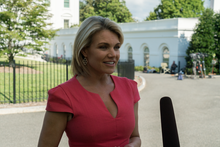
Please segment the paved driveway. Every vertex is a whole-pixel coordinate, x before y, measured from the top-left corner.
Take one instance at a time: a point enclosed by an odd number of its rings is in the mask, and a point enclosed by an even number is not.
[[[37,147],[37,145],[42,125],[45,112],[36,112],[34,113],[26,113],[16,114],[0,115],[0,147]],[[68,140],[64,132],[64,137],[63,137],[59,147],[68,147]]]
[[[181,81],[176,78],[171,76],[167,74],[150,74],[136,73],[146,79],[146,85],[145,89],[140,92],[141,99],[139,106],[140,131],[142,140],[143,147],[162,147],[162,136],[161,131],[159,101],[161,97],[166,96],[170,96],[172,100],[174,108],[180,141],[180,145],[183,147],[220,147],[220,78],[210,79],[185,79]]]
[[[159,74],[150,74],[136,73],[136,75],[140,75],[146,79],[146,87],[140,92],[141,100],[139,104],[139,125],[142,141],[142,147],[162,147],[162,139],[160,119],[159,101],[162,96],[170,96],[172,100],[174,108],[181,147],[220,147],[220,78],[212,79],[199,79],[195,80],[189,79],[185,79],[182,81],[176,80],[176,78],[166,74],[165,75]],[[43,121],[44,112],[39,112],[35,113],[28,113],[18,114],[0,115],[0,147],[36,147]],[[68,147],[67,140],[65,133],[59,147]]]

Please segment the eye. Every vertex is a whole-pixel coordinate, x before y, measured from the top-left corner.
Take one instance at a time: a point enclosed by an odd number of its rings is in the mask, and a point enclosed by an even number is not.
[[[115,46],[114,48],[115,50],[119,50],[120,48],[120,46]]]
[[[107,46],[101,46],[98,48],[103,49],[107,49]]]

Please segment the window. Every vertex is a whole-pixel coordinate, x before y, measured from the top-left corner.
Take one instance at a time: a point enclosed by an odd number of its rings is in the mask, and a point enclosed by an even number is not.
[[[69,8],[69,0],[64,0],[64,6],[65,8]]]
[[[133,59],[132,54],[132,50],[133,52],[132,47],[129,47],[128,52],[128,60],[132,60]]]
[[[64,22],[64,29],[70,28],[69,27],[69,20],[65,19]]]
[[[163,50],[163,63],[167,63],[168,67],[169,65],[169,55],[170,57],[169,52],[169,50],[166,46]]]
[[[144,49],[144,65],[145,67],[149,66],[149,49],[150,48],[146,47]]]

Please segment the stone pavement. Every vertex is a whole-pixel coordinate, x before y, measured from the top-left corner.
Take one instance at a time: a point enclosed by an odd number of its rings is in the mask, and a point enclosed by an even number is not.
[[[142,141],[142,147],[162,147],[162,137],[160,119],[160,115],[159,102],[161,97],[166,96],[170,96],[172,100],[174,108],[178,130],[180,143],[182,147],[220,147],[220,87],[220,78],[206,79],[185,79],[181,81],[175,77],[167,74],[149,74],[136,72],[136,75],[143,77],[146,81],[146,86],[140,93],[141,99],[139,103],[139,128]],[[24,113],[18,114],[0,115],[0,147],[36,147],[43,121],[44,112],[37,112],[33,113]],[[67,138],[64,132],[64,135],[59,146],[60,147],[67,147]]]

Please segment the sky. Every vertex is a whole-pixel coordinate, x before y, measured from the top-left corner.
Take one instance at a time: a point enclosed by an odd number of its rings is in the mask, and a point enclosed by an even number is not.
[[[132,14],[132,18],[133,17],[138,20],[141,21],[142,21],[149,15],[150,11],[153,11],[155,7],[160,4],[161,0],[124,0],[126,1],[126,5]],[[205,0],[204,7],[209,7],[210,0]]]

